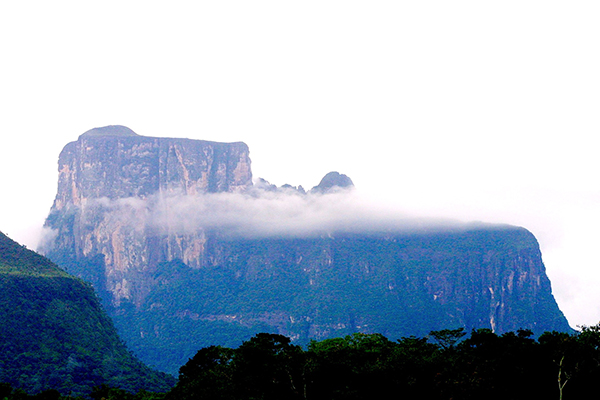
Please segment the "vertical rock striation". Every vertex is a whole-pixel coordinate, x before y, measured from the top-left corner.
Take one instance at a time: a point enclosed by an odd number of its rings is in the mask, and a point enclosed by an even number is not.
[[[124,126],[110,126],[86,131],[76,142],[68,143],[60,154],[58,192],[45,226],[56,232],[53,241],[42,245],[41,251],[67,265],[67,269],[92,282],[103,295],[112,297],[112,302],[117,305],[125,298],[139,304],[152,285],[147,276],[161,262],[181,258],[192,266],[199,266],[206,238],[202,229],[187,235],[169,231],[168,226],[158,228],[149,221],[149,205],[160,201],[163,196],[242,191],[252,185],[252,179],[248,147],[243,143],[220,143],[185,139],[157,138],[140,136]]]

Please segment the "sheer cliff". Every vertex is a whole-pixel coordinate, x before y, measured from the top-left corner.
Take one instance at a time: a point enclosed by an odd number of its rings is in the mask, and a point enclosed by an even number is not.
[[[160,206],[161,196],[190,195],[205,193],[242,191],[252,185],[252,180],[248,147],[242,143],[220,143],[182,139],[142,137],[123,126],[110,126],[91,130],[81,135],[77,141],[67,144],[59,156],[59,178],[57,195],[45,225],[56,231],[51,244],[42,244],[41,250],[66,265],[67,269],[93,283],[103,296],[110,296],[116,305],[124,298],[139,304],[149,289],[148,275],[159,262],[181,258],[192,267],[200,267],[206,238],[202,229],[187,234],[172,231],[167,223],[159,227],[148,223],[148,204],[139,200],[146,200]]]
[[[375,227],[362,223],[356,213],[346,213],[343,224],[320,224],[329,218],[329,211],[344,208],[344,194],[354,186],[349,177],[330,172],[320,185],[309,192],[286,185],[280,189],[263,180],[253,186],[248,147],[242,143],[223,143],[138,136],[125,127],[107,127],[89,131],[65,147],[59,158],[59,184],[57,196],[45,226],[51,232],[41,251],[73,273],[93,283],[127,342],[143,360],[172,373],[201,347],[212,344],[235,346],[258,331],[272,331],[290,336],[298,343],[356,332],[379,332],[391,337],[427,334],[430,330],[456,327],[492,329],[499,333],[522,328],[538,331],[571,329],[553,298],[537,241],[526,229],[508,226],[460,224],[404,230],[387,223]],[[310,206],[317,210],[309,216],[300,209]]]

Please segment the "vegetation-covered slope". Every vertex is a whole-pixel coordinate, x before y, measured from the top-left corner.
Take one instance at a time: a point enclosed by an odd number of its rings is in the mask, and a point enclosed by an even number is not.
[[[27,249],[0,233],[0,381],[33,393],[53,388],[64,394],[89,394],[93,386],[104,384],[132,391],[143,389],[154,391],[164,391],[175,382],[172,377],[151,370],[130,354],[119,338],[110,320],[101,307],[91,287],[82,281],[67,274],[45,258]]]

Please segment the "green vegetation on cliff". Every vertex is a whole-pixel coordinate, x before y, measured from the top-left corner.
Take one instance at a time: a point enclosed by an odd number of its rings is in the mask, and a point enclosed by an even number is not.
[[[29,393],[35,393],[52,388],[63,394],[88,394],[94,386],[105,384],[131,391],[143,389],[155,391],[166,391],[174,381],[173,377],[151,370],[134,357],[120,340],[111,321],[103,310],[90,285],[67,274],[45,258],[21,246],[0,232],[0,382],[6,382]]]

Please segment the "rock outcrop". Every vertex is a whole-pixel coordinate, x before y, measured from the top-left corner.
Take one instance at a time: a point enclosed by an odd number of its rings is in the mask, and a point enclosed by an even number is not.
[[[148,224],[148,202],[159,203],[164,196],[243,191],[252,185],[252,179],[248,147],[243,143],[220,143],[183,139],[157,138],[140,136],[124,126],[110,126],[86,131],[76,142],[68,143],[60,154],[58,192],[45,225],[56,231],[51,243],[43,243],[40,250],[61,261],[71,271],[91,282],[105,296],[109,295],[116,305],[124,298],[139,304],[149,289],[148,275],[159,262],[181,259],[197,268],[201,263],[206,238],[203,231],[198,230],[188,235],[170,231],[168,224],[158,227]]]
[[[68,144],[59,157],[59,190],[46,225],[54,233],[41,250],[67,270],[91,282],[99,292],[127,343],[147,362],[173,373],[200,347],[215,344],[235,346],[258,331],[272,331],[288,335],[299,343],[356,332],[378,332],[390,337],[427,334],[430,330],[460,327],[489,328],[499,333],[524,328],[537,332],[570,329],[552,294],[537,242],[531,233],[519,227],[483,225],[457,225],[417,230],[378,229],[325,231],[304,235],[267,234],[252,236],[243,219],[229,211],[229,207],[246,210],[245,219],[254,220],[256,208],[244,208],[247,200],[259,204],[263,197],[276,200],[266,212],[298,219],[289,209],[274,209],[310,196],[306,204],[320,197],[344,195],[354,185],[348,176],[331,172],[309,193],[289,185],[278,188],[261,179],[254,187],[246,144],[142,137],[123,127],[106,127],[84,133],[77,142]],[[234,222],[239,229],[233,235],[227,227]]]
[[[354,187],[354,184],[351,179],[347,176],[338,172],[334,171],[327,174],[323,177],[319,184],[312,189],[313,192],[320,193],[326,193],[337,190],[342,189],[346,189]]]

